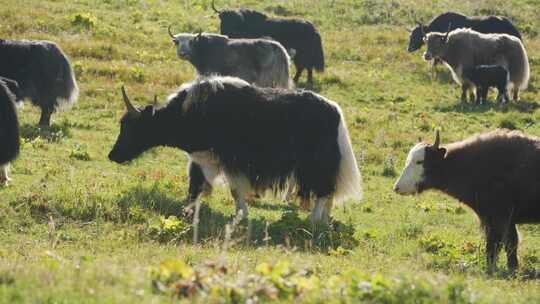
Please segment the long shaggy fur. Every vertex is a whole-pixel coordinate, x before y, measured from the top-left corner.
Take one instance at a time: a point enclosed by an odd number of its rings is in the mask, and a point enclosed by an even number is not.
[[[19,153],[20,148],[19,131],[19,125],[15,105],[15,96],[10,91],[5,83],[0,79],[0,166],[3,166],[16,159]]]
[[[56,110],[69,108],[77,101],[79,90],[69,61],[67,57],[55,43],[47,41],[16,40],[0,40],[0,76],[6,77],[17,81],[20,87],[21,97],[30,99],[33,104],[41,108],[43,112],[47,112],[51,113]]]
[[[516,37],[505,34],[484,34],[468,29],[458,29],[449,33],[448,38],[448,42],[445,44],[440,42],[446,34],[440,33],[431,33],[427,35],[428,51],[437,57],[445,61],[450,68],[457,83],[463,84],[463,70],[471,68],[478,65],[499,65],[504,67],[510,72],[510,82],[514,90],[525,90],[528,85],[530,71],[527,53],[521,41]]]
[[[219,15],[221,22],[221,33],[233,38],[247,38],[270,37],[283,45],[286,50],[295,50],[294,61],[297,71],[301,71],[307,68],[310,76],[312,69],[322,72],[325,68],[325,61],[323,47],[320,33],[312,23],[304,20],[292,19],[271,18],[257,11],[246,9],[238,10],[224,10]],[[294,78],[298,81],[299,74]]]
[[[275,41],[266,39],[231,39],[223,35],[204,33],[200,35],[182,33],[175,36],[178,56],[187,60],[193,64],[199,74],[204,76],[217,75],[237,77],[261,87],[273,87],[288,88],[292,85],[289,74],[290,58],[282,45]]]

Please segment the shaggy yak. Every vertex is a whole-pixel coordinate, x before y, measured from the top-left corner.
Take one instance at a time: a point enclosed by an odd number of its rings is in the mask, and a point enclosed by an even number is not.
[[[506,34],[516,37],[521,40],[521,35],[519,32],[509,19],[505,17],[493,16],[477,16],[469,17],[458,13],[450,12],[446,12],[434,18],[428,25],[424,25],[420,22],[416,22],[417,26],[410,31],[408,50],[409,52],[413,52],[421,48],[424,43],[424,39],[428,33],[435,32],[443,32],[460,28],[469,28],[478,32],[487,34],[491,33]]]
[[[232,76],[240,78],[250,83],[263,87],[272,87],[289,88],[291,84],[289,73],[290,58],[284,48],[277,42],[265,39],[230,39],[224,35],[206,33],[192,34],[184,33],[173,35],[169,28],[169,33],[177,50],[177,56],[190,62],[200,75],[208,76],[213,75]]]
[[[333,202],[339,203],[348,198],[359,198],[361,194],[361,178],[349,138],[344,118],[338,105],[310,91],[255,87],[238,78],[225,77],[199,78],[193,82],[182,85],[178,91],[171,95],[165,107],[157,109],[150,105],[142,109],[134,107],[124,92],[124,101],[128,111],[122,118],[120,134],[109,156],[112,161],[122,163],[135,159],[145,151],[157,146],[176,147],[192,155],[200,151],[211,151],[213,159],[218,160],[236,204],[237,215],[246,218],[248,214],[246,199],[249,194],[270,190],[280,192],[293,183],[299,197],[307,199],[313,197],[316,203],[311,215],[313,223],[328,223]]]
[[[454,79],[457,83],[462,85],[462,93],[461,97],[462,101],[466,101],[467,97],[467,92],[470,91],[470,101],[475,102],[475,85],[463,77],[463,71],[479,65],[499,65],[507,69],[510,75],[509,84],[513,91],[513,98],[515,101],[519,100],[519,91],[527,88],[529,77],[529,64],[526,50],[520,40],[516,37],[505,34],[484,34],[468,29],[458,29],[444,33],[435,32],[427,34],[425,39],[427,44],[427,49],[424,55],[424,60],[440,59],[448,66],[452,73]]]
[[[56,110],[72,106],[77,101],[79,90],[69,60],[59,47],[52,42],[46,41],[40,41],[20,40],[16,41],[4,40],[0,40],[0,76],[15,80],[20,85],[20,95],[16,98],[21,99],[26,98],[30,99],[33,104],[41,108],[41,115],[39,124],[43,126],[49,126],[51,115]]]
[[[504,67],[495,65],[481,65],[466,69],[463,72],[463,77],[474,84],[477,89],[477,97],[476,102],[481,103],[486,101],[488,92],[490,87],[496,87],[498,91],[497,102],[507,102],[510,100],[507,89],[509,81],[509,73]]]
[[[410,151],[403,171],[393,189],[400,194],[414,194],[433,189],[441,191],[466,204],[478,215],[485,233],[488,272],[496,270],[496,262],[502,243],[506,251],[508,268],[515,271],[518,267],[518,233],[516,224],[540,222],[540,138],[527,136],[518,131],[497,130],[472,137],[465,140],[440,147],[439,133],[437,132],[434,144],[418,143]]]
[[[320,33],[311,22],[295,19],[289,19],[271,18],[259,12],[247,9],[233,10],[226,10],[220,11],[216,9],[213,0],[212,7],[221,20],[221,34],[226,35],[232,38],[256,38],[269,37],[281,43],[293,58],[296,68],[296,74],[293,81],[297,82],[305,69],[307,69],[308,75],[308,84],[313,85],[313,69],[320,72],[324,72],[325,64],[324,53]]]
[[[4,81],[5,79],[0,79],[0,186],[6,186],[10,180],[8,175],[9,163],[16,159],[19,153],[20,148],[19,131],[19,125],[15,105],[15,101],[16,99]],[[11,85],[16,85],[16,82],[10,81]]]

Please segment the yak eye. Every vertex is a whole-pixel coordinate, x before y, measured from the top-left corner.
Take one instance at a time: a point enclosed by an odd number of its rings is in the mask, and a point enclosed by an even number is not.
[[[422,160],[420,160],[416,162],[416,164],[421,165],[425,162]]]

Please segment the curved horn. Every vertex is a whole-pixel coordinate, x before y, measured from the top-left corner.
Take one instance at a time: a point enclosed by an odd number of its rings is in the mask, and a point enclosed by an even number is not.
[[[171,38],[175,39],[175,37],[172,33],[171,30],[171,26],[173,25],[169,25],[168,28],[168,34],[169,34]]]
[[[444,38],[444,41],[448,42],[446,41],[448,41],[448,37],[451,30],[452,24],[450,21],[448,27],[446,34]]]
[[[434,150],[435,149],[438,149],[440,144],[440,133],[438,128],[435,132],[435,141],[433,145]]]
[[[157,93],[155,96],[154,94],[154,99],[153,103],[154,105],[158,105],[158,98]]]
[[[130,113],[139,113],[139,110],[134,107],[126,93],[125,90],[124,86],[122,86],[121,89],[123,100],[126,106],[127,111]]]
[[[215,0],[212,0],[211,5],[211,6],[215,13],[220,14],[221,14],[221,11],[220,11],[215,8]]]

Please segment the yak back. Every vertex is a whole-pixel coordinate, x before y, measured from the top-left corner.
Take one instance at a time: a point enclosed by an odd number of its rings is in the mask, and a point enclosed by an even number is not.
[[[450,24],[450,30],[461,28],[470,28],[478,32],[487,34],[492,33],[507,34],[522,39],[521,35],[508,18],[499,16],[475,16],[469,17],[459,13],[451,12],[446,12],[436,17],[426,26],[425,31],[426,33],[433,32],[447,32]]]
[[[540,138],[527,136],[518,131],[512,131],[503,129],[475,136],[460,142],[447,145],[447,152],[444,163],[447,186],[446,192],[461,200],[481,214],[490,210],[496,210],[501,206],[507,206],[511,203],[516,222],[526,222],[540,220]],[[492,195],[495,197],[489,201],[489,206],[477,206],[485,202],[479,198]]]

